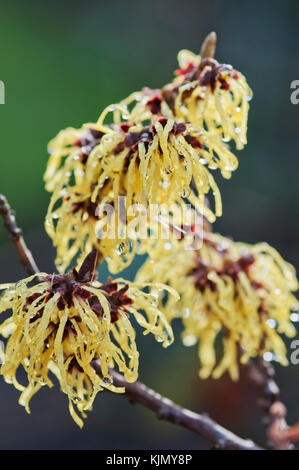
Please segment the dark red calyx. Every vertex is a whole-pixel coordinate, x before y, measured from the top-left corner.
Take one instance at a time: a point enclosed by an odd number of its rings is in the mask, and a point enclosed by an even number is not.
[[[46,276],[45,281],[47,281],[49,285],[48,290],[49,294],[49,298],[53,297],[56,293],[60,294],[57,304],[58,310],[63,310],[67,307],[69,308],[73,306],[73,296],[75,295],[83,299],[89,298],[92,294],[87,291],[82,287],[89,286],[90,283],[96,279],[97,275],[96,271],[98,254],[97,250],[93,250],[85,259],[81,266],[81,267],[78,273],[75,268],[71,271],[65,274],[53,274]]]
[[[263,299],[262,298],[260,305],[258,309],[258,313],[262,316],[262,315],[266,315],[268,313],[266,307],[265,308],[265,303]]]
[[[208,274],[211,270],[211,269],[208,265],[204,263],[200,257],[199,255],[196,259],[196,263],[195,267],[188,272],[188,275],[192,275],[194,279],[194,283],[196,288],[202,291],[207,287],[209,287],[213,292],[216,288],[216,284],[210,280],[208,278]]]
[[[88,302],[91,308],[97,315],[102,316],[104,312],[102,307],[98,299],[95,295],[84,288],[89,286],[97,277],[96,271],[98,254],[97,250],[93,250],[84,260],[79,270],[74,269],[65,274],[53,274],[45,276],[45,282],[48,282],[47,295],[45,299],[46,302],[56,294],[59,293],[59,297],[57,301],[57,308],[63,311],[66,307],[71,308],[74,304],[73,299],[76,297]],[[98,288],[106,293],[106,297],[109,303],[111,319],[112,324],[119,319],[120,313],[120,309],[127,313],[126,306],[130,305],[134,302],[127,294],[129,287],[128,283],[118,291],[118,283],[109,278],[108,282]],[[65,331],[65,336],[70,332],[77,334],[72,322],[68,320]],[[36,293],[28,297],[26,302],[28,306],[43,294]],[[42,307],[35,316],[31,319],[31,323],[41,317],[44,307]],[[74,317],[79,322],[81,321],[80,317]]]
[[[89,200],[74,203],[72,204],[71,209],[72,214],[74,214],[80,211],[85,212],[93,219],[98,220],[97,210],[98,206],[99,205],[95,202],[91,202],[90,198]]]
[[[234,261],[229,258],[224,258],[223,263],[223,268],[218,270],[213,269],[213,267],[206,264],[201,259],[200,255],[196,258],[195,262],[195,266],[188,273],[188,275],[192,275],[195,279],[195,285],[198,289],[202,290],[208,286],[213,291],[217,288],[216,284],[208,279],[208,273],[212,271],[216,272],[218,276],[227,276],[231,277],[234,282],[238,282],[238,274],[241,272],[245,272],[248,277],[249,275],[249,270],[255,260],[254,256],[250,254],[240,257],[238,260]],[[252,283],[252,287],[255,289],[263,288],[263,285],[258,283]],[[218,249],[220,254],[225,255],[226,251]]]
[[[146,145],[146,149],[152,141],[153,139],[153,133],[147,125],[146,127],[144,127],[142,131],[138,132],[128,132],[122,131],[125,132],[125,137],[114,149],[112,153],[117,154],[121,152],[126,148],[133,150],[131,151],[136,151],[140,142],[142,142]]]
[[[231,89],[228,83],[221,75],[221,72],[228,71],[231,76],[232,74],[232,67],[224,65],[220,65],[214,61],[208,63],[202,70],[200,74],[198,79],[199,85],[205,87],[209,86],[212,92],[214,92],[218,81],[219,81],[221,89],[227,90]]]
[[[76,280],[72,279],[67,275],[51,274],[53,275],[48,275],[45,279],[49,284],[48,291],[52,296],[59,292],[60,296],[57,302],[57,306],[59,310],[64,310],[65,306],[69,307],[69,308],[73,306],[73,300],[72,296],[74,289],[76,286]]]
[[[110,279],[108,283],[101,286],[100,289],[105,291],[107,295],[106,296],[109,303],[111,319],[111,323],[115,323],[119,318],[120,314],[119,310],[121,309],[126,312],[125,306],[133,304],[133,300],[126,295],[126,293],[129,287],[127,284],[119,290],[117,290],[118,286],[119,285],[115,282]],[[96,298],[94,298],[89,302],[93,310],[98,316],[102,316],[104,312],[103,308]]]
[[[203,148],[202,144],[199,142],[198,138],[195,137],[190,135],[191,134],[188,134],[184,136],[186,141],[194,148],[201,149]]]
[[[230,85],[228,83],[224,78],[220,77],[219,80],[219,81],[221,85],[220,84],[220,89],[222,89],[228,91],[230,89]]]
[[[31,295],[32,296],[27,297],[26,302],[29,306],[30,305],[43,294],[40,293],[35,293]]]
[[[182,134],[186,131],[186,123],[182,122],[177,122],[175,121],[171,130],[170,133],[176,135],[176,136]],[[158,122],[162,125],[163,129],[166,125],[168,121],[168,119],[166,118],[159,118],[157,122]],[[157,133],[156,129],[154,125],[152,125],[152,130],[153,134],[156,134]]]
[[[83,373],[84,372],[82,368],[77,361],[75,357],[73,357],[69,364],[68,368],[68,372],[71,372],[75,370],[75,371]]]
[[[251,284],[251,286],[254,290],[263,289],[265,288],[263,283],[258,282],[254,281],[252,281]]]
[[[129,130],[130,129],[130,125],[126,123],[122,123],[120,126],[120,129],[125,133],[127,133]]]
[[[162,97],[159,95],[154,95],[147,103],[147,107],[150,109],[151,113],[155,115],[160,113],[161,109],[161,107]]]
[[[190,61],[185,68],[181,68],[176,70],[175,73],[175,75],[180,76],[184,76],[188,75],[193,74],[194,71],[196,67],[194,63],[195,62]]]
[[[168,120],[169,119],[165,118],[162,117],[158,119],[158,122],[162,125],[163,129],[166,125],[168,121]]]
[[[33,323],[42,316],[44,310],[44,306],[41,306],[37,312],[34,316],[30,318],[30,323]],[[27,298],[26,303],[27,305],[31,305],[35,300],[42,296],[42,293],[37,293]],[[39,307],[43,302],[46,303],[52,298],[54,294],[49,292],[48,293],[48,294],[36,304],[36,307]],[[28,311],[28,310],[27,306],[24,306],[24,311]]]
[[[239,273],[243,271],[247,274],[251,265],[254,263],[255,259],[253,255],[249,254],[239,258],[237,261],[233,261],[228,258],[224,260],[224,265],[223,270],[219,271],[219,274],[224,274],[229,276],[236,280]]]
[[[63,335],[63,340],[67,338],[70,334],[73,334],[75,336],[77,336],[77,332],[75,328],[75,327],[70,319],[68,319],[65,325],[65,327]],[[78,316],[72,318],[75,320],[76,320],[77,324],[81,322],[81,318]]]
[[[75,141],[73,145],[77,147],[81,148],[80,157],[82,163],[85,164],[90,153],[93,149],[96,146],[100,143],[101,139],[104,134],[101,132],[97,130],[93,129],[88,129],[86,134],[83,138],[76,141]]]
[[[186,124],[182,122],[175,122],[173,127],[172,131],[175,135],[179,135],[185,132],[186,130]]]
[[[84,209],[86,205],[86,202],[84,201],[82,202],[77,202],[72,204],[72,213],[74,214],[81,210],[82,209]]]

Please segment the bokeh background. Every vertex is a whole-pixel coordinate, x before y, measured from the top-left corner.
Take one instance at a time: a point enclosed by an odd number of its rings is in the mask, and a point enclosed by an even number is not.
[[[296,0],[225,0],[169,0],[91,1],[87,2],[59,0],[49,2],[0,0],[0,79],[6,84],[6,104],[0,107],[0,193],[4,193],[17,212],[18,220],[42,270],[52,272],[54,252],[43,230],[43,221],[49,198],[43,187],[42,177],[47,159],[46,143],[62,128],[95,120],[105,106],[144,86],[158,87],[169,81],[176,66],[176,54],[182,47],[198,51],[205,35],[214,29],[218,34],[217,60],[232,64],[246,75],[254,93],[249,119],[248,146],[239,155],[240,167],[230,181],[219,181],[223,197],[224,215],[216,224],[217,229],[240,240],[251,242],[266,240],[280,250],[283,256],[299,268],[299,207],[298,203],[299,147],[299,107],[290,103],[290,82],[299,78],[298,46],[299,4]],[[56,389],[43,389],[32,401],[32,414],[28,415],[17,403],[19,393],[0,379],[0,449],[187,449],[208,448],[207,443],[187,431],[157,420],[151,412],[138,405],[130,405],[123,397],[106,394],[98,397],[82,431],[73,423],[68,413],[66,397]],[[141,352],[141,379],[161,393],[196,411],[205,411],[224,425],[244,436],[250,436],[264,444],[264,435],[255,401],[255,391],[243,380],[234,385],[227,376],[217,381],[199,381],[197,374],[198,364],[196,347],[184,348],[179,339],[180,329],[176,326],[177,342],[165,351],[151,338],[138,335]],[[299,421],[299,366],[278,367],[277,372],[283,398],[289,406],[289,422]],[[14,281],[24,276],[4,229],[0,225],[0,282]],[[132,279],[140,259],[125,274]]]

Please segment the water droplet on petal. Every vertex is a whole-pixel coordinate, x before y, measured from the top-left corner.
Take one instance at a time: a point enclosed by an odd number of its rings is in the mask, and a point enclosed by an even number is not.
[[[297,313],[291,313],[290,318],[291,321],[294,322],[298,322],[299,320],[299,314]]]
[[[181,193],[181,197],[186,198],[188,198],[189,197],[191,193],[191,189],[190,187],[186,187],[186,189],[185,187]]]
[[[127,241],[123,241],[125,242],[122,242],[118,245],[117,250],[117,254],[122,255],[126,254],[129,251],[130,247],[128,242]]]
[[[113,382],[113,378],[111,376],[107,376],[103,378],[103,382],[106,384],[112,384]]]
[[[265,352],[263,355],[263,359],[268,362],[271,362],[274,358],[273,354],[269,351]]]

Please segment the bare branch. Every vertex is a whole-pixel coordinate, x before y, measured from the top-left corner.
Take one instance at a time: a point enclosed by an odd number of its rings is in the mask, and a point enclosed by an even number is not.
[[[37,265],[32,255],[25,242],[22,234],[22,230],[17,226],[14,212],[11,209],[6,199],[3,195],[0,195],[0,215],[2,216],[5,228],[6,228],[15,247],[18,253],[20,262],[29,276],[39,272]]]
[[[267,427],[267,436],[271,447],[278,450],[291,450],[293,447],[288,436],[288,426],[286,421],[287,407],[279,400],[280,390],[275,380],[275,371],[273,366],[269,363],[260,358],[257,362],[256,366],[252,361],[242,367],[245,370],[248,381],[258,388],[259,395],[258,404],[265,414],[266,418],[265,423]]]
[[[109,370],[113,378],[113,385],[120,387],[125,387],[125,396],[132,402],[137,402],[150,409],[157,414],[158,419],[165,420],[177,425],[179,425],[199,435],[215,445],[216,449],[227,450],[263,450],[252,441],[247,439],[243,439],[234,434],[214,421],[208,416],[204,414],[198,414],[187,409],[183,408],[167,398],[162,396],[139,381],[132,383],[127,383],[122,376],[113,370]],[[99,362],[95,361],[92,365],[100,376],[101,374],[101,368]]]

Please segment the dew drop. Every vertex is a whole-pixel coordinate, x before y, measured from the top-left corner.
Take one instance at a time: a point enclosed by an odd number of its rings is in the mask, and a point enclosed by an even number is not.
[[[263,355],[263,359],[268,362],[270,362],[274,359],[274,355],[269,351],[265,352]]]
[[[291,313],[290,318],[291,321],[294,322],[298,322],[299,320],[299,314],[297,313]]]
[[[164,248],[167,250],[171,250],[172,246],[172,243],[168,242],[167,241],[164,245]]]
[[[266,322],[269,327],[273,329],[274,328],[275,328],[277,324],[275,320],[273,319],[267,319],[267,321]]]
[[[186,189],[185,187],[181,193],[181,197],[186,198],[188,198],[189,197],[191,193],[191,189],[190,187],[186,187]]]
[[[165,168],[164,171],[167,175],[169,175],[173,173],[174,172],[174,168],[170,166],[169,166]]]
[[[184,318],[188,318],[190,315],[190,310],[189,308],[185,308],[183,312],[183,316]]]
[[[107,376],[103,378],[103,382],[106,384],[112,384],[113,382],[113,380],[111,376]]]
[[[117,250],[117,254],[122,255],[126,254],[126,252],[127,254],[130,248],[129,243],[127,241],[123,241],[125,242],[122,242],[118,245]]]

